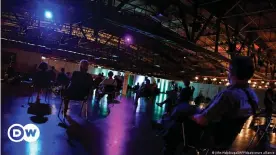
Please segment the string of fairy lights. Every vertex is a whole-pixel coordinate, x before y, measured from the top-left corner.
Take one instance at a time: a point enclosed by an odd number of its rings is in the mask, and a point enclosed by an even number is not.
[[[204,77],[196,76],[193,81],[198,83],[209,84],[222,85],[226,86],[230,85],[230,84],[227,78],[223,77]],[[273,85],[276,85],[276,81],[274,80],[268,80],[256,79],[252,79],[248,81],[248,82],[252,88],[259,89],[265,89]]]

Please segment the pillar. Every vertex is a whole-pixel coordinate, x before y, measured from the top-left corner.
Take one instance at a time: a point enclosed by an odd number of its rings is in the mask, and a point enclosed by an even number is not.
[[[122,94],[125,95],[127,94],[128,81],[130,73],[129,72],[125,72],[124,77],[123,87]]]

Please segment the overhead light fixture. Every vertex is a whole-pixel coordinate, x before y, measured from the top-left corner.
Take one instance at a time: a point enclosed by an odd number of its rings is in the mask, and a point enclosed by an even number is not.
[[[205,77],[204,79],[205,81],[209,79]]]
[[[194,78],[197,80],[200,78],[196,77]]]
[[[249,85],[251,82],[251,80],[248,80]]]
[[[46,10],[44,14],[45,18],[50,19],[52,19],[53,16],[52,13],[53,12],[47,11]]]
[[[43,56],[41,58],[42,60],[46,60],[47,58]]]

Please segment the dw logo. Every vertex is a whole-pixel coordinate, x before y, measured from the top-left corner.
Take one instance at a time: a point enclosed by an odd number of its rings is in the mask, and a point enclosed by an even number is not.
[[[7,133],[10,140],[14,142],[22,142],[20,141],[25,140],[27,142],[36,142],[40,135],[40,131],[38,127],[36,125],[32,124],[28,124],[23,127],[22,125],[18,124],[14,124],[10,126]]]

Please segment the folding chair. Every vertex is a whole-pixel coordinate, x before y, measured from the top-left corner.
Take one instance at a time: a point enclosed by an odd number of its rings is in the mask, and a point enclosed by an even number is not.
[[[88,120],[88,106],[87,104],[88,100],[88,96],[86,96],[82,99],[70,99],[70,101],[76,101],[81,103],[81,109],[79,115],[81,117],[82,117],[81,114],[82,116],[82,111],[85,104],[85,115],[84,117],[87,122]],[[64,96],[61,100],[60,109],[59,107],[58,116],[59,120],[63,123],[66,124],[65,119],[65,118],[64,114],[63,114],[61,119],[60,114],[62,112],[63,112],[64,100],[65,100]]]
[[[201,153],[205,153],[205,155],[206,155],[211,151],[223,151],[227,150],[231,147],[237,136],[241,130],[248,117],[242,117],[242,118],[223,120],[217,123],[214,123],[210,125],[204,129],[200,136],[200,139],[198,144],[194,145],[188,145],[190,144],[186,141],[186,137],[189,133],[186,132],[186,129],[185,122],[182,123],[182,133],[184,145],[184,148],[190,148],[194,149],[197,153],[197,154]]]
[[[72,101],[76,101],[81,103],[81,109],[79,115],[81,117],[82,117],[81,115],[83,110],[84,104],[85,106],[85,115],[84,117],[87,122],[88,120],[88,100],[91,93],[91,89],[88,94],[84,97],[79,99],[76,99],[68,97],[69,100]],[[66,126],[65,117],[64,115],[62,116],[63,118],[60,117],[60,113],[63,112],[63,109],[65,97],[63,96],[61,100],[61,104],[58,112],[58,117],[62,123],[64,123]]]
[[[50,92],[50,88],[38,88],[33,84],[30,85],[31,91],[31,93],[29,97],[28,98],[28,103],[33,103],[34,102],[33,95],[34,93],[38,93],[37,89],[40,89],[40,91],[44,91],[45,92],[45,96],[44,100],[48,105],[50,102],[50,98],[49,94]]]
[[[108,97],[109,102],[110,100],[113,101],[115,97],[116,93],[115,95],[116,91],[115,93],[115,86],[111,85],[106,85],[106,87],[105,85],[103,89],[100,93],[99,91],[99,98],[100,100],[103,96],[104,97],[107,93]]]
[[[259,125],[257,125],[257,130],[255,134],[248,145],[246,150],[248,151],[252,145],[255,138],[259,135],[260,137],[257,142],[256,145],[257,146],[264,137],[267,134],[271,131],[272,132],[274,132],[274,130],[276,126],[276,124],[274,123],[272,123],[274,115],[273,117],[273,115],[270,117],[265,118],[268,119],[265,121],[269,121],[266,124],[265,128],[263,132],[262,131]],[[272,127],[270,131],[269,130],[269,129],[272,124]]]

